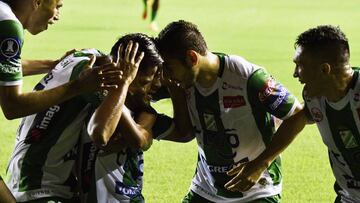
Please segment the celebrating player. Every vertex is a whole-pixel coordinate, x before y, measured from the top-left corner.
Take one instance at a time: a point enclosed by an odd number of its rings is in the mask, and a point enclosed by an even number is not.
[[[340,28],[329,25],[322,25],[308,30],[299,35],[295,43],[296,49],[294,58],[295,68],[294,77],[299,78],[300,83],[305,84],[303,91],[303,95],[305,104],[305,108],[289,120],[297,128],[302,129],[306,123],[316,123],[322,137],[324,143],[328,148],[329,159],[332,170],[336,180],[334,187],[337,194],[336,203],[344,202],[348,203],[353,202],[360,202],[360,161],[359,157],[360,149],[359,110],[360,106],[359,99],[359,94],[360,88],[359,81],[359,69],[351,67],[349,63],[350,53],[348,40]],[[295,137],[290,134],[279,139],[274,139],[268,152],[264,152],[263,157],[272,157],[286,148]],[[240,174],[241,178],[245,179],[252,175],[258,169],[254,168],[246,174]],[[271,161],[271,158],[264,158],[263,160]]]
[[[282,119],[286,119],[301,107],[294,96],[282,85],[278,82],[263,68],[249,62],[238,56],[213,53],[208,50],[204,39],[195,24],[184,21],[172,22],[161,31],[158,37],[158,48],[164,59],[164,71],[169,75],[170,79],[178,82],[187,92],[187,102],[190,118],[194,129],[188,129],[188,132],[195,131],[198,147],[198,160],[196,172],[189,191],[183,202],[279,202],[281,190],[281,166],[279,157],[267,166],[258,183],[247,192],[240,192],[237,187],[231,186],[225,188],[225,184],[232,180],[233,176],[228,176],[227,172],[237,164],[251,161],[257,158],[270,142],[274,134],[273,115]],[[179,141],[189,141],[192,137],[178,137]],[[171,140],[176,140],[176,137],[166,137]]]
[[[54,88],[75,80],[85,73],[83,70],[91,67],[94,63],[98,67],[92,68],[103,70],[116,68],[122,72],[122,77],[111,80],[112,85],[117,85],[118,88],[109,90],[108,93],[104,91],[80,95],[59,104],[53,106],[42,112],[23,118],[19,128],[14,151],[9,164],[7,174],[9,180],[8,185],[18,202],[26,202],[35,200],[39,201],[72,202],[76,198],[75,187],[77,183],[72,171],[77,155],[77,147],[81,131],[85,121],[90,115],[100,104],[114,106],[108,109],[110,113],[108,115],[110,122],[118,122],[120,118],[110,111],[121,111],[129,87],[136,74],[139,65],[144,55],[144,52],[137,53],[138,43],[130,41],[125,50],[119,48],[119,43],[115,49],[123,52],[115,51],[111,57],[106,56],[95,49],[85,50],[80,52],[76,52],[65,58],[45,77],[36,85],[35,90],[38,91]],[[108,131],[115,131],[110,124],[104,128]],[[111,63],[111,58],[115,53],[117,60]],[[95,63],[95,55],[98,57]]]
[[[41,60],[20,60],[21,51],[24,41],[23,37],[24,33],[24,29],[35,35],[47,29],[48,25],[56,22],[59,18],[59,10],[63,5],[62,0],[13,0],[9,1],[0,1],[0,98],[0,105],[7,119],[12,119],[25,116],[42,111],[49,107],[66,100],[76,95],[86,92],[105,87],[111,87],[104,83],[104,79],[109,82],[111,82],[110,78],[120,73],[113,71],[110,75],[100,70],[94,71],[89,71],[90,74],[83,74],[83,77],[50,90],[27,93],[22,93],[22,76],[25,75],[35,74],[48,72],[55,65],[57,61]],[[12,197],[7,191],[2,180],[0,178],[0,201],[9,201]]]

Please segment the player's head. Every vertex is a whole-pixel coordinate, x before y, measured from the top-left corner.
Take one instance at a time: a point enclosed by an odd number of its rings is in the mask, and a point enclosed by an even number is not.
[[[343,73],[346,69],[350,68],[349,63],[350,52],[348,40],[343,32],[337,27],[329,25],[322,25],[309,29],[298,36],[295,45],[296,50],[295,52],[294,61],[296,65],[294,73],[294,77],[298,77],[300,82],[305,84],[305,88],[309,97],[320,96],[328,87],[329,82],[334,79],[336,75]]]
[[[28,11],[28,16],[26,20],[22,21],[24,29],[27,29],[31,34],[35,35],[47,29],[49,25],[53,24],[59,19],[60,15],[60,9],[63,4],[63,0],[10,0],[9,2],[13,9],[21,11]],[[23,8],[24,6],[28,7],[27,10]]]
[[[196,79],[196,70],[194,70],[194,64],[198,63],[198,55],[205,56],[207,53],[207,46],[205,41],[202,35],[195,24],[181,20],[169,24],[160,32],[156,41],[159,50],[165,61],[164,68],[164,72],[167,72],[169,76],[181,83],[183,86],[187,87],[192,85]]]
[[[158,70],[158,67],[162,65],[163,61],[154,43],[153,39],[144,34],[138,33],[129,34],[122,37],[116,42],[112,48],[110,55],[111,55],[114,61],[116,61],[118,56],[117,55],[120,44],[126,47],[126,46],[130,41],[137,42],[139,45],[137,54],[136,58],[141,52],[144,52],[144,57],[141,62],[136,76],[129,88],[129,93],[134,94],[140,94],[146,96],[150,89],[154,78]]]

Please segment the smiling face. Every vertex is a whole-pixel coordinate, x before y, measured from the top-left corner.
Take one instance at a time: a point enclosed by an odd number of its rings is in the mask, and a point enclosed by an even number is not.
[[[61,7],[63,6],[63,0],[36,0],[36,4],[38,5],[32,13],[28,22],[25,27],[31,34],[35,35],[47,29],[49,25],[54,24],[58,19],[59,21],[60,14],[59,12]]]
[[[294,58],[293,60],[295,64],[294,77],[299,79],[300,84],[305,84],[304,89],[306,90],[307,96],[311,98],[314,97],[318,97],[323,95],[324,89],[325,91],[327,87],[328,88],[324,79],[324,74],[322,74],[321,68],[321,64],[309,53],[303,48],[300,46],[298,46],[295,52]]]

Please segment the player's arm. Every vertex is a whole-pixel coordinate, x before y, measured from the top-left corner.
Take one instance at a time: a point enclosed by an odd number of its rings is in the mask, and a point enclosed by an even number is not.
[[[25,76],[33,75],[46,73],[50,71],[51,69],[55,67],[55,65],[60,61],[48,60],[22,60],[22,64],[23,74]]]
[[[294,140],[296,136],[304,127],[308,120],[304,112],[304,108],[291,93],[286,90],[281,84],[276,81],[264,70],[258,70],[249,80],[248,84],[250,93],[253,100],[256,104],[270,113],[283,120],[282,123],[273,137],[271,142],[263,152],[255,159],[251,161],[235,167],[227,173],[230,176],[236,176],[224,186],[231,191],[247,191],[259,180],[264,170],[266,170],[277,156]]]
[[[60,59],[56,60],[25,60],[23,59],[21,63],[22,63],[23,75],[26,76],[40,74],[47,73],[52,69],[61,61],[66,57],[68,56],[76,51],[76,49],[74,49],[67,51]]]
[[[172,100],[173,112],[174,116],[173,117],[173,125],[170,132],[165,136],[160,139],[167,140],[177,142],[188,142],[194,139],[195,135],[193,127],[191,122],[187,105],[186,97],[186,93],[184,89],[179,86],[176,81],[173,81],[165,76],[166,77],[162,77],[161,84],[167,87],[170,94],[171,102]]]
[[[136,56],[138,47],[138,43],[134,44],[130,41],[125,50],[125,54],[120,54],[124,52],[121,44],[118,55],[120,60],[115,64],[123,71],[122,81],[121,79],[119,83],[117,83],[118,87],[117,89],[109,91],[109,93],[104,100],[96,110],[90,119],[88,126],[88,132],[93,141],[99,146],[103,147],[107,144],[111,137],[114,133],[120,120],[123,110],[124,103],[125,101],[129,86],[137,74],[138,68],[142,59],[144,55],[142,52],[136,59]]]
[[[113,89],[118,87],[112,84],[116,82],[121,78],[121,72],[114,64],[110,64],[96,68],[91,68],[97,58],[93,57],[86,66],[79,78],[52,89],[37,91],[26,93],[22,93],[22,82],[14,84],[13,82],[17,82],[20,80],[12,81],[0,82],[0,104],[6,118],[9,119],[14,119],[40,112],[52,106],[65,101],[75,96],[85,93],[101,89]]]

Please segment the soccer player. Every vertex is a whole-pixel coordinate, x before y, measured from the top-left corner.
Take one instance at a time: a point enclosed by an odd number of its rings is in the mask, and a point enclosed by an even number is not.
[[[295,45],[296,49],[293,61],[296,65],[294,73],[294,77],[299,78],[299,82],[305,85],[303,91],[303,95],[305,104],[305,108],[297,114],[290,120],[297,128],[302,129],[306,123],[316,123],[322,137],[323,142],[327,147],[331,167],[336,180],[334,187],[337,195],[334,203],[347,203],[360,202],[360,132],[359,128],[360,116],[359,112],[360,106],[360,96],[359,69],[351,67],[349,62],[350,52],[348,40],[340,28],[329,25],[322,25],[311,29],[300,34],[297,38]],[[262,157],[272,157],[287,147],[295,136],[288,135],[273,141],[272,147],[269,147],[269,151],[264,153]],[[258,169],[255,167],[246,174],[239,174],[241,179],[246,179],[252,176]],[[262,159],[268,162],[271,158]],[[257,162],[252,165],[259,165]]]
[[[158,10],[160,5],[160,0],[143,0],[144,6],[143,16],[142,16],[144,20],[147,18],[148,14],[148,7],[152,7],[151,8],[150,25],[149,26],[152,31],[158,31],[158,26],[155,20],[157,15]]]
[[[109,76],[107,72],[103,74],[101,70],[91,71],[76,80],[58,87],[50,90],[27,93],[22,93],[22,76],[25,75],[44,73],[55,66],[56,61],[40,60],[25,60],[21,61],[21,49],[24,42],[23,36],[24,34],[24,29],[28,30],[31,34],[37,34],[47,29],[48,25],[56,22],[59,18],[59,10],[62,5],[62,0],[10,0],[6,1],[0,1],[0,105],[4,114],[7,119],[12,119],[25,116],[42,111],[49,107],[66,100],[76,95],[104,87],[111,87],[104,83],[104,80],[111,82],[110,77],[113,75],[119,75],[119,73],[113,72]],[[5,193],[6,189],[2,180],[0,180],[0,202],[7,197],[11,198],[11,194]]]
[[[143,151],[150,147],[153,138],[161,137],[172,129],[172,119],[163,115],[157,114],[155,110],[151,108],[150,103],[151,96],[160,86],[160,67],[162,63],[162,59],[157,51],[153,42],[142,35],[137,35],[143,39],[143,47],[139,47],[139,50],[145,49],[150,50],[148,55],[145,55],[144,62],[140,65],[138,73],[135,79],[129,89],[129,93],[126,99],[126,104],[127,110],[117,113],[122,115],[116,131],[114,135],[107,133],[102,126],[107,126],[108,113],[106,111],[107,107],[102,109],[100,108],[94,113],[89,122],[87,127],[89,135],[85,135],[85,137],[90,137],[95,141],[102,137],[111,137],[111,141],[106,147],[101,150],[96,159],[94,176],[95,180],[87,198],[87,202],[144,202],[144,198],[142,195],[142,187],[143,167],[144,163],[143,156]],[[91,151],[95,147],[89,147],[87,143],[83,147],[90,152],[84,152],[86,161],[81,164],[84,169],[81,173],[86,175],[93,173],[87,169],[92,158]],[[120,39],[120,43],[125,43],[135,36],[131,36]],[[142,40],[135,38],[134,40],[141,42]],[[89,177],[83,180],[89,180]]]
[[[122,52],[115,52],[117,60],[111,63],[109,57],[94,49],[85,50],[76,52],[65,58],[46,76],[36,85],[35,91],[50,89],[75,80],[80,77],[84,69],[89,68],[88,62],[91,68],[94,62],[96,66],[100,65],[104,67],[95,67],[102,69],[115,66],[117,69],[122,71],[122,77],[117,77],[117,80],[112,80],[113,85],[117,85],[118,88],[107,91],[101,91],[80,95],[59,104],[53,106],[44,111],[23,118],[18,131],[14,151],[11,157],[7,172],[8,184],[9,188],[18,202],[29,202],[33,201],[40,202],[44,201],[67,202],[72,202],[76,196],[75,189],[77,182],[72,172],[77,155],[77,147],[80,136],[80,132],[85,121],[100,104],[105,105],[110,105],[114,108],[108,108],[108,116],[110,121],[117,123],[120,118],[110,111],[121,111],[129,86],[136,75],[137,69],[144,55],[144,52],[137,53],[138,43],[130,41],[125,50],[117,44],[116,49]],[[104,128],[108,131],[114,130],[110,124]],[[97,56],[96,63],[93,55]]]
[[[280,202],[280,197],[282,180],[280,157],[276,158],[267,168],[256,185],[246,192],[240,192],[234,188],[225,188],[224,185],[233,178],[227,175],[228,171],[237,164],[247,162],[255,159],[264,151],[274,135],[273,116],[285,120],[297,110],[301,108],[295,97],[282,85],[277,81],[263,68],[247,61],[239,56],[214,53],[210,52],[202,35],[194,24],[182,20],[168,24],[160,33],[157,40],[159,50],[164,60],[164,70],[172,80],[179,82],[182,87],[186,89],[187,95],[187,104],[193,129],[187,129],[194,132],[198,145],[198,159],[197,168],[190,189],[183,202]],[[191,137],[179,137],[179,141],[189,141]]]

